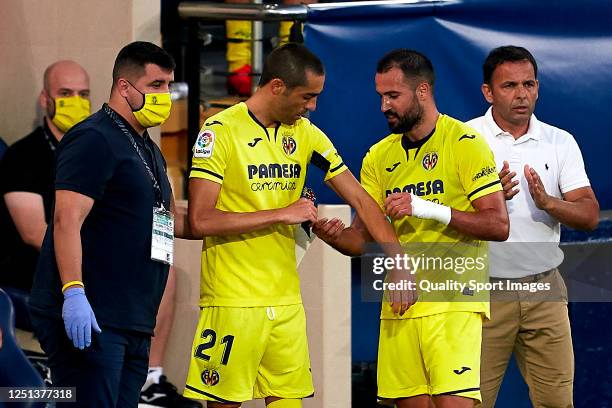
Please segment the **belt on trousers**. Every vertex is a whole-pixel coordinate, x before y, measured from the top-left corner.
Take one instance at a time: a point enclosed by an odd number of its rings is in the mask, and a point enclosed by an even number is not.
[[[557,268],[552,268],[550,270],[536,274],[523,277],[519,278],[502,278],[490,277],[490,281],[508,281],[526,283],[532,282],[536,282],[548,276],[557,270]]]

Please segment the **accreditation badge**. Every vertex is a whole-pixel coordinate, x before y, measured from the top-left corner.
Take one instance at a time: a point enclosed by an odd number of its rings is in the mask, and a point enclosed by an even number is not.
[[[162,207],[153,209],[153,221],[151,247],[151,259],[155,261],[161,262],[169,265],[173,265],[174,232],[174,217],[172,213]]]

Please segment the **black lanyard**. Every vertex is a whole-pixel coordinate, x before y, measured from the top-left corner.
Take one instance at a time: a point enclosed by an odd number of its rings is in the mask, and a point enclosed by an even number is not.
[[[108,115],[119,128],[128,138],[136,151],[147,171],[151,179],[156,200],[156,204],[163,207],[163,201],[160,186],[155,175],[150,168],[143,156],[135,140],[130,131],[119,117],[117,113],[104,103],[103,108],[104,112]],[[156,157],[153,151],[150,151],[153,163],[156,163]]]
[[[49,133],[51,133],[50,129],[48,129],[48,125],[46,122],[46,118],[45,120],[42,129],[44,137],[48,144],[51,151],[54,152],[56,151],[56,147],[54,143],[52,142],[51,137],[55,138],[54,134],[50,136]]]

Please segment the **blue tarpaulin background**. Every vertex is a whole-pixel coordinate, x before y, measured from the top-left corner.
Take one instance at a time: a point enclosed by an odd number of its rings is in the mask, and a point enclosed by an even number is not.
[[[607,166],[612,145],[612,133],[609,122],[612,97],[612,3],[595,0],[573,1],[483,0],[477,1],[441,1],[413,3],[383,2],[374,6],[357,3],[345,3],[339,6],[320,4],[310,10],[305,30],[306,44],[323,59],[327,74],[325,88],[312,119],[331,137],[352,171],[358,175],[362,158],[369,146],[389,133],[385,118],[380,111],[379,98],[374,89],[375,62],[386,52],[399,47],[413,48],[425,53],[433,62],[437,77],[435,88],[436,99],[440,111],[464,121],[482,115],[488,106],[480,91],[482,80],[482,62],[491,48],[510,44],[524,46],[534,54],[539,66],[540,94],[535,113],[541,120],[570,131],[581,146],[588,173],[602,209],[612,209],[612,180]],[[316,188],[321,202],[336,203],[340,200],[328,188]]]

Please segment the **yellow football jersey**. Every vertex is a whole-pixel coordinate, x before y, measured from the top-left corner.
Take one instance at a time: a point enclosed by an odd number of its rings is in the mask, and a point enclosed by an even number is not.
[[[308,163],[323,169],[326,181],[348,169],[327,136],[307,119],[303,118],[291,125],[279,124],[274,128],[266,129],[248,109],[246,103],[240,103],[209,118],[199,134],[193,150],[191,178],[202,178],[221,184],[221,188],[216,206],[220,210],[230,212],[252,212],[286,207],[300,198],[304,185]],[[205,237],[202,250],[200,306],[234,306],[243,307],[287,305],[301,303],[299,280],[296,267],[294,229],[301,226],[277,224],[258,231],[244,234]]]
[[[496,169],[493,155],[485,139],[469,126],[446,115],[440,115],[433,132],[424,139],[414,142],[400,134],[391,134],[370,148],[363,161],[361,172],[361,184],[383,209],[386,196],[398,192],[409,192],[424,199],[463,211],[474,211],[471,202],[483,196],[501,190],[501,186]],[[429,247],[425,252],[427,256],[448,253],[456,259],[457,253],[464,250],[469,257],[486,257],[486,242],[478,241],[436,221],[407,217],[400,220],[394,220],[392,224],[401,243],[406,245],[407,249]],[[469,301],[474,294],[467,290],[452,302],[434,301],[423,301],[430,297],[427,293],[419,292],[419,301],[409,309],[402,318],[419,317],[449,311],[470,311],[488,313],[488,302]],[[381,318],[400,318],[392,313],[388,303],[384,301]]]

